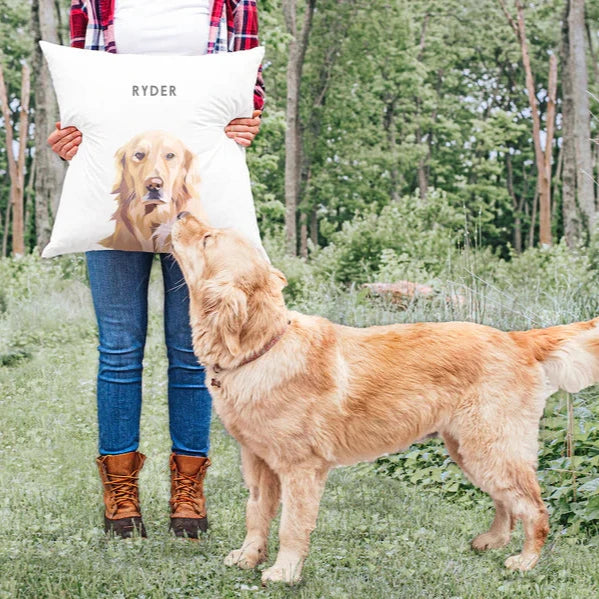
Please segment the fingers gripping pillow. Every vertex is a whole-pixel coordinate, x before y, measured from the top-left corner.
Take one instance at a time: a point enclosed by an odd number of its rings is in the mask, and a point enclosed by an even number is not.
[[[60,109],[61,127],[76,126],[82,133],[82,141],[68,168],[50,242],[42,252],[43,257],[90,250],[111,249],[158,252],[170,251],[167,237],[163,233],[179,212],[186,210],[208,221],[212,226],[235,228],[262,250],[243,147],[225,135],[224,128],[233,118],[252,116],[253,92],[258,68],[264,53],[263,48],[201,56],[169,56],[118,54],[80,49],[39,42],[50,69]]]

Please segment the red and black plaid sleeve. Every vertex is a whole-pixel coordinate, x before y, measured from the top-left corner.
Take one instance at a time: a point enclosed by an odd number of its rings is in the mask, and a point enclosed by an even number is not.
[[[227,14],[227,23],[230,41],[232,39],[232,46],[234,51],[251,49],[259,45],[258,30],[258,12],[256,0],[226,0]],[[262,110],[265,100],[265,88],[262,73],[262,67],[260,66],[254,92],[254,105],[255,109]]]
[[[88,20],[87,11],[84,4],[84,0],[71,0],[70,19],[70,31],[71,47],[84,48],[87,24]]]

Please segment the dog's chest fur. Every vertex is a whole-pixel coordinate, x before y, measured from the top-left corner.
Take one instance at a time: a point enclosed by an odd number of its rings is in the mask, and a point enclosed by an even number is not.
[[[227,430],[238,442],[269,463],[278,461],[279,457],[289,451],[306,453],[308,444],[306,437],[298,430],[308,425],[301,402],[297,402],[295,407],[290,407],[284,394],[273,390],[273,385],[268,382],[268,374],[254,372],[250,373],[221,373],[215,375],[208,369],[206,382],[210,383],[214,377],[218,376],[219,387],[211,387],[215,410]]]

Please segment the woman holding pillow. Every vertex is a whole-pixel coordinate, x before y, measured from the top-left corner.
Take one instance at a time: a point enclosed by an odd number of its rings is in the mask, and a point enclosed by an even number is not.
[[[136,528],[142,536],[146,535],[139,502],[138,476],[146,457],[138,451],[142,390],[142,365],[147,325],[147,291],[154,254],[148,252],[97,250],[85,253],[99,332],[99,365],[97,383],[99,438],[99,456],[96,460],[104,488],[105,531],[128,538]],[[118,53],[192,55],[251,49],[259,44],[256,0],[174,0],[167,3],[162,0],[72,0],[70,16],[71,46]],[[164,320],[168,362],[168,389],[169,423],[172,445],[170,460],[171,480],[171,512],[170,527],[176,535],[196,538],[208,527],[202,481],[210,462],[208,457],[211,410],[211,398],[204,382],[204,371],[193,354],[189,321],[189,296],[182,274],[175,260],[168,254],[159,254],[164,282]],[[264,99],[264,85],[259,71],[254,93],[254,112],[251,118],[235,119],[225,128],[227,135],[243,146],[249,146],[258,132]],[[59,122],[47,141],[62,159],[71,160],[81,142],[81,133],[74,127],[61,128]]]

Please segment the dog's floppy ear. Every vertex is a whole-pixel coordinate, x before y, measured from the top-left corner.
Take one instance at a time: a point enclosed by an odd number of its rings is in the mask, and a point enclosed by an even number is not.
[[[284,274],[279,270],[271,266],[270,271],[271,275],[271,279],[276,283],[279,288],[279,291],[286,287],[289,284]]]
[[[185,171],[184,180],[184,184],[187,191],[190,196],[196,196],[198,193],[198,187],[200,180],[197,157],[189,150],[187,148],[185,151],[184,167]]]
[[[112,189],[111,193],[118,193],[121,191],[123,183],[123,177],[125,164],[126,150],[125,145],[124,147],[119,148],[115,154],[115,165],[116,175],[115,182]]]
[[[247,320],[247,294],[230,282],[224,282],[208,281],[204,286],[202,297],[202,308],[205,317],[212,319],[214,325],[220,333],[226,348],[233,357],[241,352],[240,341],[240,334],[243,326]]]

